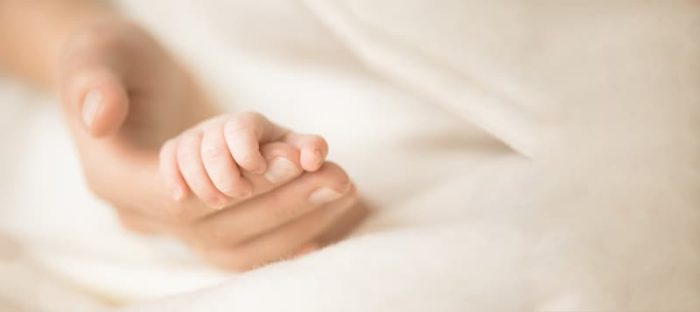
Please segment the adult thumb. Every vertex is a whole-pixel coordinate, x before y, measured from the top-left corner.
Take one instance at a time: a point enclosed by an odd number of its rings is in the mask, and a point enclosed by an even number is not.
[[[127,118],[129,109],[129,99],[127,90],[121,78],[112,70],[108,68],[96,68],[77,72],[70,77],[66,77],[68,81],[64,86],[69,90],[64,90],[72,107],[71,111],[90,135],[97,138],[107,136],[119,130]]]

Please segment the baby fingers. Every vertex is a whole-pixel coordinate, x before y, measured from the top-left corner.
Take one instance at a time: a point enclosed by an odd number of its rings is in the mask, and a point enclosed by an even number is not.
[[[164,179],[167,186],[171,193],[173,198],[177,201],[181,201],[185,199],[188,194],[189,189],[184,179],[181,174],[178,166],[177,155],[178,144],[177,140],[168,140],[163,146],[160,151],[160,157],[159,161],[160,171]]]
[[[323,137],[316,135],[290,133],[285,137],[285,141],[297,147],[300,151],[300,162],[303,169],[310,172],[317,171],[324,164],[328,151],[328,145]]]
[[[267,164],[263,156],[260,151],[260,141],[264,125],[268,122],[260,120],[261,116],[257,114],[242,114],[236,118],[225,123],[224,126],[224,137],[231,154],[238,165],[247,171],[258,174],[265,172]]]
[[[200,199],[208,205],[214,208],[222,208],[228,203],[229,198],[217,189],[208,175],[202,157],[202,146],[203,134],[196,132],[191,132],[185,134],[180,138],[176,154],[179,171],[189,187]]]
[[[222,193],[232,197],[244,198],[250,196],[252,192],[252,187],[250,183],[242,177],[238,167],[234,161],[226,142],[222,127],[215,127],[205,132],[203,136],[201,148],[201,157],[206,171],[214,186]]]

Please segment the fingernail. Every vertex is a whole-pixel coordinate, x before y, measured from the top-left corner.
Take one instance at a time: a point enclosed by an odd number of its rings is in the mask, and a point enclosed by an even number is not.
[[[184,192],[178,187],[177,187],[172,190],[172,195],[175,201],[181,201],[184,197]]]
[[[218,197],[214,202],[214,208],[217,210],[221,210],[221,209],[225,208],[228,203],[228,199],[227,199],[223,197]]]
[[[330,188],[326,187],[323,187],[310,194],[309,198],[309,202],[313,204],[323,204],[339,199],[342,195],[342,194]]]
[[[315,166],[319,167],[323,164],[324,160],[322,152],[318,149],[314,149],[313,152],[312,152],[316,160],[315,165]]]
[[[258,166],[251,170],[250,172],[257,175],[265,173],[267,168],[266,164],[263,162]]]
[[[237,196],[240,199],[244,199],[250,197],[252,194],[252,189],[243,189],[245,190],[241,190]]]
[[[298,175],[300,172],[296,165],[286,158],[282,157],[278,157],[272,160],[265,174],[265,178],[271,183],[275,184],[287,181]]]
[[[83,100],[82,111],[82,118],[84,123],[86,127],[90,128],[93,123],[103,99],[102,93],[96,90],[90,90],[85,96]]]

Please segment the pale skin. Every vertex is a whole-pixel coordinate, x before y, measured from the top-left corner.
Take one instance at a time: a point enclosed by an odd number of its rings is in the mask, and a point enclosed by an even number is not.
[[[237,112],[221,115],[185,68],[142,28],[128,21],[101,1],[79,0],[0,0],[0,67],[37,86],[56,93],[60,97],[65,119],[77,147],[88,186],[97,196],[111,204],[126,228],[145,233],[160,233],[174,236],[189,246],[206,261],[221,268],[239,271],[311,251],[340,238],[357,224],[367,212],[348,176],[340,166],[325,160],[329,148],[321,136],[303,134],[284,128],[255,112]]]

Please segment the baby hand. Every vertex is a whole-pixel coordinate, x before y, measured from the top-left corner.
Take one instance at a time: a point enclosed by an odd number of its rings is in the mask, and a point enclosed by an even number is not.
[[[182,202],[191,192],[212,208],[220,209],[229,205],[234,201],[250,197],[254,192],[258,194],[270,189],[275,185],[283,183],[299,175],[302,170],[313,172],[318,170],[324,163],[328,150],[325,140],[319,136],[298,134],[277,126],[259,113],[243,113],[217,116],[199,124],[164,144],[160,153],[160,169],[175,200]]]

